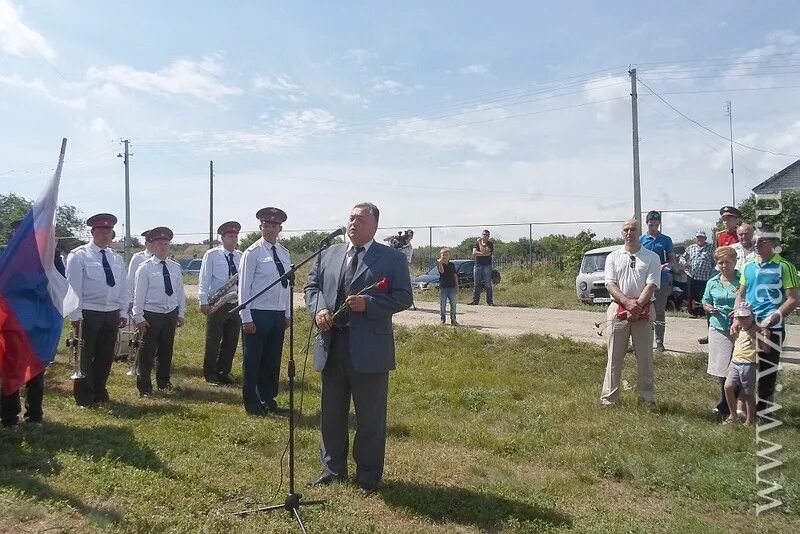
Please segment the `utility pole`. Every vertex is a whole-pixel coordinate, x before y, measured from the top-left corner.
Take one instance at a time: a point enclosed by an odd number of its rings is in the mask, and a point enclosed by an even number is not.
[[[732,205],[735,206],[736,204],[735,185],[734,162],[733,132],[732,129],[732,105],[731,101],[726,101],[726,112],[729,117],[730,139],[731,169],[731,177],[732,199]]]
[[[638,115],[638,99],[636,69],[634,68],[629,70],[631,82],[632,112],[632,127],[633,149],[633,182],[634,204],[634,216],[641,226],[641,215],[642,211],[641,204],[640,171],[639,152]]]
[[[213,248],[214,229],[213,228],[213,182],[214,174],[213,161],[210,161],[210,189],[209,212],[209,240],[208,247],[209,249]]]
[[[130,140],[126,139],[121,141],[124,145],[124,154],[118,154],[117,157],[122,157],[125,171],[125,227],[124,250],[124,259],[127,264],[131,258],[131,251],[130,253],[131,243],[130,218],[130,191],[129,168],[129,158],[132,154],[128,153]]]

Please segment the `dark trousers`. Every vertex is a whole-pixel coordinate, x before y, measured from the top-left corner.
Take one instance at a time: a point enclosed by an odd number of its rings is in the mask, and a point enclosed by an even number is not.
[[[474,286],[473,291],[473,298],[472,302],[479,304],[482,286],[486,291],[486,296],[487,304],[493,304],[492,271],[492,264],[480,264],[476,262],[473,269]]]
[[[143,311],[144,318],[149,326],[142,338],[137,360],[137,388],[140,394],[151,393],[152,389],[151,376],[156,352],[158,356],[156,366],[156,383],[159,388],[166,388],[170,383],[170,378],[175,332],[177,326],[178,308],[170,312],[162,313]]]
[[[95,403],[108,401],[107,381],[111,370],[115,347],[118,338],[119,322],[119,311],[103,312],[83,310],[82,333],[83,346],[80,353],[80,368],[85,378],[73,380],[73,395],[78,406],[90,406]]]
[[[261,413],[267,407],[275,407],[275,399],[278,393],[280,369],[286,321],[284,311],[262,310],[251,310],[252,319],[256,329],[256,334],[243,334],[243,400],[245,408],[248,413]]]
[[[348,429],[350,403],[352,397],[356,419],[356,431],[353,443],[353,455],[356,465],[356,480],[361,487],[372,488],[377,486],[383,475],[387,428],[387,406],[389,373],[359,373],[353,368],[350,352],[350,339],[349,328],[333,331],[329,356],[322,374],[321,425],[322,440],[321,451],[321,463],[326,473],[336,476],[346,476],[349,438]]]
[[[705,312],[702,306],[702,300],[708,280],[699,280],[689,277],[690,298],[689,305],[689,314],[695,317],[705,316]]]
[[[215,381],[220,376],[226,376],[230,374],[233,360],[239,340],[239,334],[241,326],[239,315],[229,313],[235,306],[235,304],[226,304],[206,318],[206,333],[204,367],[204,379]]]
[[[782,345],[785,334],[785,330],[772,330],[767,337],[763,339],[760,333],[757,338],[758,354],[758,372],[759,376],[757,386],[757,403],[756,408],[758,412],[765,410],[772,405],[777,377],[777,369],[780,359]]]
[[[43,412],[42,406],[44,387],[44,370],[25,384],[25,420],[31,422],[42,422]],[[19,390],[13,394],[0,396],[0,418],[3,426],[11,426],[18,423],[21,410],[20,392]]]

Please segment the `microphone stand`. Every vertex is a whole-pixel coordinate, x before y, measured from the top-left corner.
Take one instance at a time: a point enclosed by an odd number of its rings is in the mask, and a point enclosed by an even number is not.
[[[290,305],[289,339],[290,345],[287,373],[289,381],[289,491],[283,504],[273,505],[237,512],[233,515],[242,516],[262,512],[271,512],[279,510],[285,510],[293,516],[302,532],[308,534],[299,512],[301,506],[317,505],[325,503],[325,500],[302,500],[302,494],[295,492],[295,412],[294,401],[295,371],[294,348],[294,300],[293,296],[296,271],[311,260],[320,256],[322,252],[330,246],[332,238],[326,238],[321,241],[317,250],[297,265],[291,264],[289,270],[268,286],[245,302],[240,304],[229,313],[236,313],[245,307],[256,298],[283,280],[288,280]]]

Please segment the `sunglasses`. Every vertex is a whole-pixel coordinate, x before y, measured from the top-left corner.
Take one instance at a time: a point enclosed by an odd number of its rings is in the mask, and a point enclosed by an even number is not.
[[[630,262],[629,267],[632,269],[634,269],[636,264],[636,257],[632,255],[630,255]]]

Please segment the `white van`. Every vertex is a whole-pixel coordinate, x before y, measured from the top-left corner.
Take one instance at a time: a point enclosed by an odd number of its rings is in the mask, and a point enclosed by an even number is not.
[[[604,272],[606,257],[613,251],[619,249],[622,245],[614,245],[590,250],[584,253],[580,267],[579,272],[576,277],[576,296],[581,302],[598,304],[603,303],[610,303],[611,299],[604,283]]]

